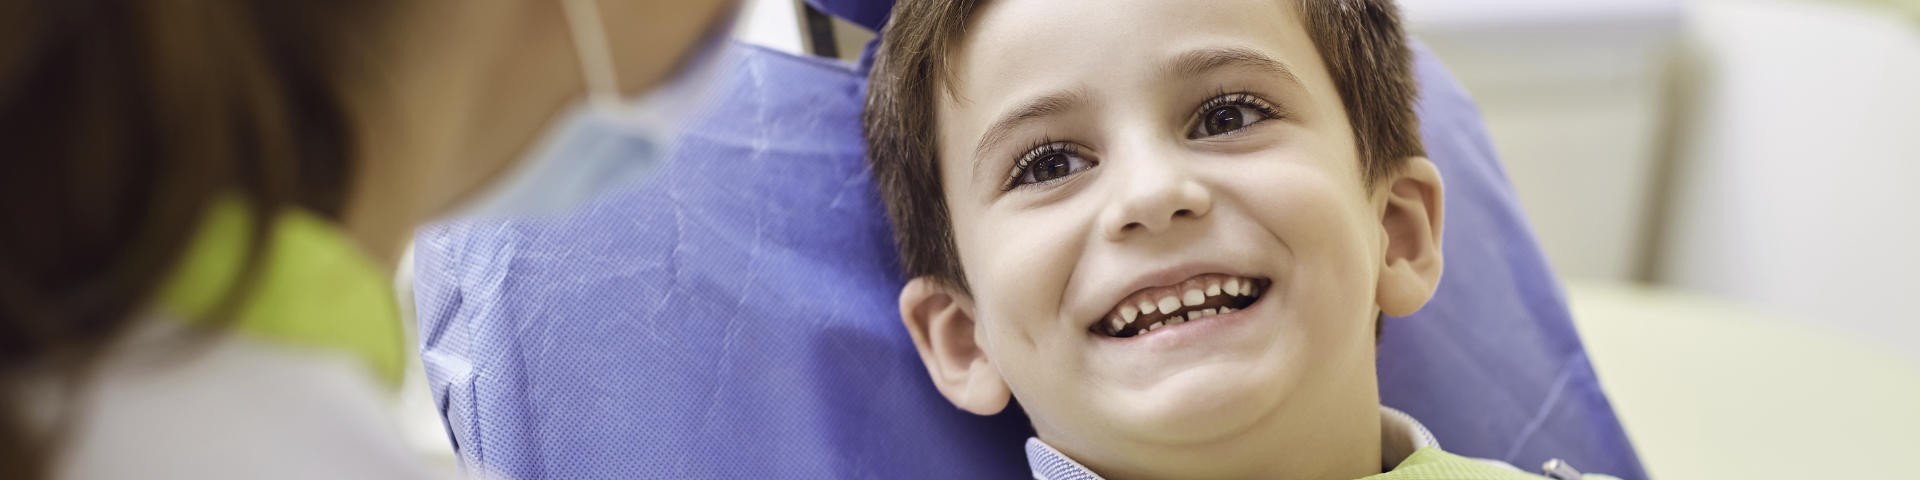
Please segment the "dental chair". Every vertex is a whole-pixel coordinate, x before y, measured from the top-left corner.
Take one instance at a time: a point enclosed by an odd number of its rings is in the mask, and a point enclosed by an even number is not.
[[[422,229],[416,238],[414,296],[429,387],[464,470],[512,479],[679,478],[1028,478],[1021,445],[1032,429],[1017,407],[995,417],[976,417],[953,408],[933,388],[898,317],[896,297],[903,281],[886,217],[864,163],[860,118],[866,76],[859,66],[735,44],[733,73],[714,86],[717,105],[691,122],[676,154],[658,174],[597,201],[571,217],[537,221],[448,223]],[[1429,52],[1417,54],[1423,136],[1446,182],[1446,272],[1434,300],[1412,317],[1386,319],[1378,366],[1383,403],[1418,417],[1453,453],[1502,460],[1530,471],[1554,457],[1580,469],[1634,480],[1645,476],[1572,327],[1561,290],[1533,239],[1470,99]],[[878,0],[809,0],[824,11],[877,30],[891,2]]]

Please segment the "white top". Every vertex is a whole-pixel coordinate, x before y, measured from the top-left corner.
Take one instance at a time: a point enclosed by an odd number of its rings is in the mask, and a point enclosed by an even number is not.
[[[153,319],[124,346],[103,359],[79,398],[65,400],[61,406],[73,421],[66,428],[67,442],[59,447],[54,478],[65,479],[416,479],[433,477],[433,471],[407,447],[383,405],[387,392],[364,366],[343,354],[298,348],[230,333],[198,342],[167,334],[152,326],[172,324],[169,319]]]

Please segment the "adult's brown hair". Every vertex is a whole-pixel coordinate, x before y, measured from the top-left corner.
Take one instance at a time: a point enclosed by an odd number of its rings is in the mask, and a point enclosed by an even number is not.
[[[31,379],[53,379],[69,388],[109,343],[127,331],[183,253],[211,200],[234,194],[251,204],[256,216],[294,205],[337,220],[348,192],[353,144],[337,78],[356,30],[383,1],[282,2],[231,0],[153,1],[23,0],[0,3],[0,147],[5,149],[0,166],[0,389],[0,478],[45,478],[57,448],[60,429],[28,417],[22,399]],[[268,222],[255,218],[254,251],[259,251]]]
[[[901,0],[896,4],[874,61],[863,118],[870,165],[894,228],[908,278],[931,276],[964,290],[968,288],[955,245],[938,166],[934,106],[953,80],[949,56],[982,0]],[[1291,3],[1329,72],[1347,112],[1356,141],[1362,176],[1369,184],[1395,171],[1407,158],[1425,156],[1414,107],[1415,91],[1410,54],[1395,4],[1390,0],[1273,0]]]

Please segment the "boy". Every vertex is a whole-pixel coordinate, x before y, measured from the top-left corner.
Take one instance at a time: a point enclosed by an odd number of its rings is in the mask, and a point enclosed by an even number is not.
[[[1380,315],[1408,316],[1428,301],[1441,275],[1442,183],[1419,141],[1409,56],[1394,8],[1388,0],[902,0],[896,7],[872,72],[865,123],[871,162],[911,279],[900,296],[901,314],[937,389],[957,407],[979,415],[995,415],[1017,397],[1037,431],[1026,447],[1036,478],[1357,478],[1386,473],[1382,478],[1530,478],[1514,470],[1443,454],[1416,421],[1379,405],[1373,358]]]

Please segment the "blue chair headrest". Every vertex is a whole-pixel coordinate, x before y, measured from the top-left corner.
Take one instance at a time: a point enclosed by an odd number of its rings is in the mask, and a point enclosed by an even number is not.
[[[429,382],[465,466],[515,478],[1025,478],[1021,442],[1031,431],[1018,410],[986,419],[961,413],[935,392],[898,318],[896,297],[903,283],[886,218],[864,162],[860,118],[865,80],[848,65],[735,46],[736,70],[714,87],[719,104],[697,120],[659,176],[621,190],[571,218],[532,222],[446,224],[423,229],[416,240],[416,303]],[[1595,379],[1558,288],[1523,219],[1470,100],[1431,55],[1418,53],[1423,136],[1446,181],[1446,272],[1436,298],[1418,315],[1388,320],[1378,366],[1384,402],[1422,420],[1450,451],[1530,466],[1558,456],[1587,471],[1643,478],[1638,462]],[[884,2],[817,0],[824,5],[876,5]]]

